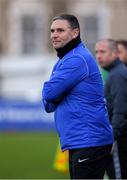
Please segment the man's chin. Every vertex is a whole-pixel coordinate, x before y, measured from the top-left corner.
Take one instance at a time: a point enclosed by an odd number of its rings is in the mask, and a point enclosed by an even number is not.
[[[53,44],[53,48],[55,49],[59,49],[60,48],[59,45],[57,45]]]
[[[104,65],[100,63],[98,63],[101,68],[104,68]]]
[[[106,70],[107,67],[104,65],[99,64],[101,68]]]
[[[61,48],[58,46],[53,46],[55,50],[56,48],[56,50],[59,49]]]
[[[55,42],[53,43],[52,44],[54,49],[59,49],[63,48],[65,44],[63,43],[56,42],[58,43]]]
[[[56,49],[57,50],[63,48],[62,46],[53,46],[55,50]]]

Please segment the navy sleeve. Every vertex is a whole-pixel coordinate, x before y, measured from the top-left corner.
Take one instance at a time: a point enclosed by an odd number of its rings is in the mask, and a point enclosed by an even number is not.
[[[121,135],[125,128],[127,128],[127,117],[126,119],[127,115],[127,79],[126,79],[121,75],[117,76],[116,74],[116,76],[112,78],[111,89],[111,95],[113,100],[112,104],[113,102],[113,112],[111,122],[113,127],[114,135],[115,139],[116,139]]]
[[[79,82],[88,75],[88,67],[86,62],[83,58],[79,57],[74,57],[76,58],[71,58],[67,59],[63,62],[62,62],[60,67],[56,69],[56,71],[51,75],[50,80],[44,83],[43,90],[42,95],[43,93],[43,98],[49,102],[57,101],[58,99],[62,99],[65,94]]]

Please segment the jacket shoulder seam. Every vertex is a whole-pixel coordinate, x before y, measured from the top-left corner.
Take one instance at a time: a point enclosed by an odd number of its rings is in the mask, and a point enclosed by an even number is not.
[[[81,60],[82,58],[86,66],[87,72],[87,78],[89,75],[89,70],[88,65],[85,58],[80,54],[79,53],[75,53],[75,48],[73,51],[73,55],[81,58]]]

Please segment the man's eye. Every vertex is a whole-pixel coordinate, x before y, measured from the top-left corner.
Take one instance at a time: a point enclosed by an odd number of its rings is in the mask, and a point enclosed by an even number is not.
[[[52,34],[54,31],[52,28],[51,30]]]
[[[58,32],[64,32],[64,29],[56,29],[58,30],[51,29],[51,33],[54,33],[55,31]]]
[[[58,32],[63,32],[65,30],[63,29],[58,29]]]

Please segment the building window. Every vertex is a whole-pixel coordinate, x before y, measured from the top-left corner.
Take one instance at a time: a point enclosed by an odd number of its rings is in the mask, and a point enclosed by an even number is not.
[[[95,44],[98,39],[98,18],[95,16],[86,16],[84,19],[83,33],[81,34],[85,34],[83,36],[84,41],[87,43],[88,49],[89,47],[91,51],[94,52],[94,48]]]
[[[34,54],[41,53],[42,51],[42,25],[41,21],[42,22],[41,18],[36,15],[23,15],[21,18],[21,30],[22,44],[21,48],[22,50],[22,54]]]

